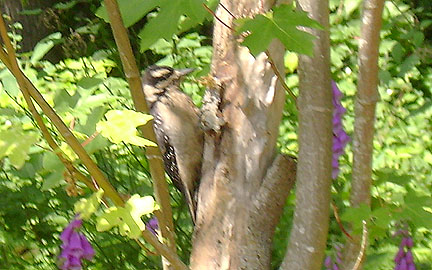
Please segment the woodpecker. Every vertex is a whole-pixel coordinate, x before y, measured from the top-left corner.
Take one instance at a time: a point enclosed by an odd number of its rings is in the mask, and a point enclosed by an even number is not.
[[[190,97],[180,90],[180,83],[183,77],[193,71],[193,69],[185,69],[179,70],[164,66],[149,66],[145,72],[142,78],[144,94],[151,114],[154,118],[153,128],[162,154],[166,173],[168,174],[176,188],[180,190],[184,196],[188,205],[192,220],[195,224],[196,203],[195,194],[200,180],[203,149],[203,132],[199,125],[199,110],[193,103]]]

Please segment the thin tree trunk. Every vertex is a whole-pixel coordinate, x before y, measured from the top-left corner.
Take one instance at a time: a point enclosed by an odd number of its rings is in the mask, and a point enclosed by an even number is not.
[[[209,89],[215,96],[219,95],[221,102],[215,106],[220,110],[214,113],[215,118],[220,117],[222,125],[206,133],[202,175],[198,198],[197,221],[195,229],[191,259],[191,269],[197,270],[230,269],[255,269],[264,270],[270,268],[270,256],[273,232],[281,214],[285,199],[295,179],[295,163],[292,159],[281,156],[276,157],[275,146],[285,100],[285,94],[268,62],[264,52],[255,58],[251,56],[247,49],[238,45],[238,38],[231,29],[216,21],[214,33],[214,52],[212,73],[218,86],[214,89]],[[273,3],[269,1],[229,0],[220,1],[229,11],[219,7],[215,15],[232,28],[234,19],[231,13],[236,17],[250,16],[268,10]],[[274,42],[269,50],[274,59],[279,70],[283,70],[283,56],[284,50],[280,43]],[[210,113],[204,108],[203,114]]]
[[[307,11],[313,19],[317,20],[324,28],[324,30],[311,29],[307,30],[318,38],[314,41],[314,57],[300,56],[299,61],[300,93],[298,100],[299,114],[299,151],[297,172],[296,205],[290,239],[286,255],[280,269],[295,270],[293,269],[312,270],[321,269],[328,231],[330,197],[331,175],[332,141],[332,97],[330,73],[329,30],[329,9],[327,0],[298,0],[301,9]]]
[[[351,205],[356,208],[361,204],[365,204],[370,205],[370,190],[372,179],[372,160],[374,128],[375,112],[376,104],[379,99],[379,95],[377,87],[378,83],[378,60],[379,54],[380,32],[382,21],[382,13],[385,0],[365,0],[363,6],[361,36],[359,44],[359,68],[358,91],[355,102],[355,118],[353,148],[353,164],[351,198]],[[361,256],[361,236],[354,234],[354,241],[348,242],[344,259],[344,269],[350,270],[364,260],[364,256]]]

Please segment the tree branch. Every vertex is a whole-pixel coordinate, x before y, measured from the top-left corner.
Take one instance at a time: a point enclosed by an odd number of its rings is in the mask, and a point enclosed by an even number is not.
[[[102,172],[97,166],[73,134],[59,116],[55,112],[53,108],[48,104],[41,94],[32,83],[25,75],[19,67],[16,58],[14,49],[7,34],[7,31],[2,16],[0,16],[0,34],[4,44],[8,51],[8,53],[5,52],[3,48],[0,48],[0,59],[16,78],[22,92],[24,96],[28,94],[34,100],[55,126],[68,144],[81,160],[98,185],[104,190],[106,195],[117,205],[121,206],[124,204],[123,200],[107,180]],[[145,230],[143,233],[144,239],[154,246],[157,251],[163,256],[168,259],[174,268],[183,270],[187,268],[179,259],[174,252],[158,241],[156,237],[152,235],[149,231]],[[78,178],[85,181],[83,177],[79,173]],[[30,99],[29,108],[33,104]]]
[[[245,245],[244,252],[248,257],[248,269],[271,269],[271,253],[268,251],[272,249],[273,243],[273,238],[276,227],[279,222],[283,212],[286,200],[295,183],[296,177],[296,162],[294,158],[285,155],[279,154],[268,169],[264,180],[251,204],[250,216],[248,220],[247,227],[253,237],[249,237],[260,243],[259,245]]]
[[[355,117],[353,147],[353,169],[352,173],[351,206],[356,207],[363,203],[370,205],[370,189],[372,181],[372,160],[375,113],[376,104],[379,99],[378,87],[378,60],[379,54],[380,32],[382,21],[382,13],[385,0],[365,0],[363,6],[361,33],[359,44],[359,69],[358,90],[355,102]],[[348,243],[344,259],[344,264],[343,269],[352,269],[355,263],[361,248],[361,240],[359,235],[354,235],[354,241]]]
[[[104,189],[105,193],[118,205],[123,205],[123,200],[108,181],[100,170],[90,157],[76,138],[65,124],[30,81],[22,72],[17,63],[15,51],[9,38],[7,32],[3,17],[0,17],[0,34],[4,44],[8,51],[7,54],[2,48],[0,51],[0,58],[15,77],[24,95],[26,95],[25,91],[35,100],[38,105],[56,127],[65,140],[78,156],[81,160],[100,187]]]
[[[296,204],[293,223],[288,248],[283,262],[280,269],[291,269],[314,270],[321,269],[328,229],[330,201],[332,142],[332,97],[330,73],[329,9],[327,0],[299,0],[298,3],[301,9],[308,12],[311,18],[315,19],[323,26],[325,30],[311,29],[303,29],[317,37],[314,43],[314,57],[300,55],[299,60],[300,93],[298,98],[299,116],[299,151],[297,173]]]
[[[123,23],[118,5],[116,0],[105,0],[104,2],[109,16],[111,28],[118,48],[126,78],[129,84],[133,101],[137,111],[147,113],[149,112],[142,87],[141,77],[134,57],[126,29]],[[162,157],[159,148],[151,147],[146,147],[146,155],[149,162],[150,172],[152,177],[156,199],[160,206],[163,218],[159,220],[162,237],[168,239],[168,244],[172,251],[176,253],[176,248],[174,234],[174,228],[172,216],[172,211],[170,203],[170,197],[166,180]],[[150,123],[140,127],[143,136],[152,141],[157,142],[153,127],[153,120]]]

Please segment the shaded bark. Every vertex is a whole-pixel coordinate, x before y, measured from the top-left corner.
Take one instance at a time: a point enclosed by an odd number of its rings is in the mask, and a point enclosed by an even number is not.
[[[363,7],[361,34],[359,45],[359,69],[358,90],[355,102],[355,117],[353,147],[353,170],[352,175],[351,206],[356,207],[363,203],[370,206],[370,189],[372,182],[372,163],[373,143],[375,112],[376,104],[379,98],[378,87],[378,63],[380,38],[379,38],[382,21],[382,13],[384,4],[384,0],[365,0]],[[363,260],[360,256],[361,236],[354,234],[354,240],[348,243],[344,259],[344,265],[343,269],[352,269],[358,259]]]
[[[238,45],[238,38],[228,27],[216,22],[214,33],[214,53],[212,65],[212,74],[218,85],[217,90],[220,95],[219,114],[224,123],[220,130],[214,128],[206,133],[201,183],[198,195],[197,221],[195,229],[191,259],[191,269],[269,269],[272,237],[276,225],[282,212],[283,205],[294,180],[294,160],[280,156],[276,158],[275,146],[286,95],[277,80],[265,55],[261,54],[255,58],[251,56],[247,49]],[[274,2],[268,1],[224,0],[220,2],[236,17],[250,16],[268,10]],[[281,44],[274,42],[269,50],[274,59],[279,70],[283,70],[283,56],[284,50]],[[229,26],[233,26],[233,16],[223,9],[218,7],[217,16]],[[209,121],[215,123],[219,121]]]
[[[43,10],[50,7],[54,4],[60,2],[59,0],[30,0],[24,7],[20,0],[4,0],[0,1],[0,5],[3,12],[11,17],[13,22],[20,22],[24,28],[19,32],[23,38],[22,42],[20,42],[21,50],[25,52],[32,50],[36,43],[48,35],[51,32],[43,22],[44,18],[44,14],[36,15],[24,15],[20,13],[25,9],[39,9]]]
[[[310,270],[321,269],[327,237],[329,218],[331,175],[332,137],[332,96],[330,75],[329,16],[328,0],[298,0],[300,8],[308,12],[312,18],[316,20],[323,26],[325,30],[305,29],[318,38],[314,41],[314,57],[302,56],[299,59],[300,94],[298,99],[299,115],[299,151],[297,173],[296,204],[290,240],[287,251],[280,269],[295,269]]]

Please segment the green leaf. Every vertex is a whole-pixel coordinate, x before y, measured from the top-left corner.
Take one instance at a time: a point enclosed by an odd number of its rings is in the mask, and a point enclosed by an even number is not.
[[[408,191],[404,199],[405,203],[402,207],[402,212],[398,215],[402,219],[408,219],[417,227],[424,227],[428,229],[432,229],[432,213],[425,210],[425,207],[432,207],[432,199],[430,196],[426,196],[419,194],[413,190],[408,190]]]
[[[154,199],[150,196],[140,197],[139,195],[135,194],[126,202],[125,207],[112,207],[107,210],[103,215],[98,218],[96,228],[99,231],[105,231],[117,226],[119,227],[120,234],[128,237],[133,239],[137,239],[141,234],[141,232],[145,229],[145,225],[141,219],[141,216],[152,213],[155,209],[155,203]]]
[[[82,79],[77,82],[77,86],[79,86],[85,89],[89,89],[97,86],[103,82],[103,79],[94,77],[83,77]]]
[[[64,171],[62,168],[61,170],[57,170],[51,173],[46,177],[44,177],[43,182],[41,189],[42,191],[46,191],[56,187],[60,185],[61,181],[64,179],[63,175]]]
[[[43,11],[43,10],[39,8],[37,9],[26,9],[19,12],[20,15],[40,15]]]
[[[32,145],[37,142],[38,138],[38,134],[31,132],[26,132],[18,128],[11,128],[11,129],[0,131],[0,158],[6,156],[10,159],[9,160],[14,167],[18,169],[22,167],[29,156],[28,157],[29,150]]]
[[[142,18],[149,12],[154,9],[158,6],[159,2],[158,0],[117,0],[125,27],[129,27],[136,23]],[[96,11],[96,16],[100,17],[108,23],[109,21],[108,15],[104,4]],[[180,1],[175,1],[178,2]]]
[[[145,124],[153,118],[151,115],[141,113],[130,110],[110,110],[105,115],[108,121],[100,121],[96,127],[97,131],[101,133],[101,135],[107,138],[114,143],[118,143],[123,142],[132,144],[140,146],[158,146],[149,140],[143,138],[138,136],[137,127]]]
[[[164,39],[160,39],[154,43],[150,48],[152,51],[158,54],[164,55],[168,55],[171,54],[174,47],[173,43],[168,41]]]
[[[57,32],[52,34],[51,34],[37,43],[33,51],[33,53],[30,60],[31,64],[34,65],[44,57],[54,46],[61,38],[61,33]]]
[[[43,168],[46,170],[51,171],[55,171],[59,168],[61,168],[63,167],[63,163],[62,163],[54,152],[48,151],[43,154]]]
[[[376,184],[378,185],[384,183],[390,182],[401,186],[405,186],[412,178],[412,176],[408,175],[403,175],[397,174],[396,170],[390,169],[385,169],[377,171],[375,173],[376,177],[377,175],[377,180]]]
[[[344,6],[345,16],[348,17],[357,9],[358,9],[362,1],[360,0],[346,0],[348,1],[344,1]]]
[[[102,197],[104,193],[103,189],[99,189],[99,190],[91,195],[90,198],[81,198],[79,201],[75,203],[74,208],[75,213],[80,214],[80,217],[85,220],[89,219],[93,213],[95,213],[99,207]]]
[[[323,29],[318,22],[309,18],[306,12],[300,11],[294,11],[292,7],[288,5],[281,5],[273,9],[273,12],[263,15],[259,14],[253,19],[241,19],[236,22],[240,25],[237,29],[237,33],[245,32],[249,32],[248,36],[243,40],[242,45],[247,46],[254,56],[266,50],[271,41],[276,38],[282,42],[288,50],[299,53],[309,55],[313,55],[313,44],[314,36],[306,32],[297,29],[298,26],[312,27],[319,29]]]
[[[413,34],[413,38],[412,43],[413,41],[414,46],[419,47],[423,44],[424,40],[425,37],[423,33],[419,31],[415,31]]]
[[[404,75],[414,67],[418,64],[419,64],[420,60],[418,56],[415,54],[413,54],[404,60],[400,66],[400,71],[398,75],[398,76],[402,77]]]
[[[188,23],[188,27],[195,25],[204,20],[204,19],[207,14],[203,6],[204,0],[189,0],[179,1],[163,0],[158,2],[160,9],[159,13],[145,25],[138,35],[141,40],[140,45],[141,51],[146,51],[152,45],[160,39],[170,40],[174,34],[179,33],[179,26],[178,28],[179,21],[182,15],[185,15],[191,22]],[[188,30],[183,26],[182,31]]]
[[[20,92],[17,82],[15,78],[10,72],[10,71],[6,69],[0,73],[0,78],[2,82],[4,90],[11,96],[13,97],[17,97]]]
[[[392,215],[391,210],[385,207],[381,207],[376,209],[372,212],[373,222],[376,226],[384,229],[388,228],[388,227],[390,223],[393,219]]]
[[[64,10],[69,9],[73,7],[77,4],[77,1],[75,0],[71,1],[69,1],[65,3],[58,3],[53,6],[54,8]]]
[[[401,44],[400,43],[396,43],[393,47],[392,51],[391,52],[393,59],[396,63],[400,63],[404,54],[404,50]]]
[[[352,225],[355,232],[357,233],[361,232],[362,226],[362,222],[363,220],[368,221],[371,215],[371,211],[369,206],[365,204],[361,204],[359,207],[355,207],[349,208],[341,215],[341,219],[346,222],[350,222]]]
[[[379,78],[382,83],[386,85],[389,83],[392,78],[392,76],[390,72],[386,70],[380,70],[379,73]]]

